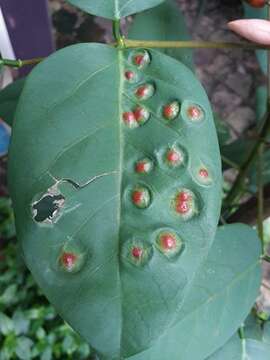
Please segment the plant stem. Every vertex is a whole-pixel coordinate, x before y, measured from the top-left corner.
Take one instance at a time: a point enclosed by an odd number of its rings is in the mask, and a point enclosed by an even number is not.
[[[264,233],[263,228],[264,214],[264,194],[263,173],[263,169],[264,171],[263,165],[264,143],[262,143],[259,148],[258,154],[257,173],[257,186],[258,190],[257,197],[257,213],[258,217],[257,222],[258,234],[261,241],[262,248],[262,252],[264,252]],[[267,106],[269,109],[270,99],[270,52],[268,51],[267,55],[268,61],[267,68],[268,66],[267,73],[268,77],[267,86]],[[267,13],[267,17],[269,21],[270,19],[270,7],[268,7]],[[270,122],[269,118],[267,121]]]
[[[239,165],[235,163],[226,157],[227,156],[222,155],[221,156],[223,163],[227,164],[228,165],[233,168],[238,169],[239,169]]]
[[[245,325],[241,325],[238,330],[238,334],[241,340],[245,339],[244,326]]]
[[[257,197],[257,223],[258,235],[261,241],[262,249],[263,252],[264,246],[263,231],[264,211],[264,203],[263,172],[263,160],[264,148],[264,144],[261,144],[258,151],[257,166],[257,190],[258,188]]]
[[[265,261],[270,263],[270,256],[266,254],[264,254],[261,259]]]
[[[113,35],[116,42],[115,46],[116,45],[119,48],[123,48],[125,47],[124,43],[124,39],[121,32],[121,21],[120,19],[118,20],[114,20],[113,23]]]
[[[16,60],[4,59],[0,59],[0,66],[2,63],[2,65],[16,68],[20,68],[24,66],[31,65],[35,65],[39,63],[44,59],[42,58],[32,58],[34,59],[22,60],[18,59]]]
[[[206,48],[211,49],[209,48],[218,49],[252,49],[250,50],[259,49],[270,50],[270,46],[266,46],[258,44],[252,43],[243,43],[221,42],[199,41],[154,41],[138,40],[134,40],[124,39],[124,44],[126,48],[146,47],[147,48]]]

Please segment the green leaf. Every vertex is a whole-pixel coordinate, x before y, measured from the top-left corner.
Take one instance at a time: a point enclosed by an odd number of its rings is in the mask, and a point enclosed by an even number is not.
[[[0,199],[0,229],[1,237],[8,239],[13,237],[16,235],[15,228],[14,216],[11,202],[10,198],[2,197]]]
[[[33,341],[30,339],[26,337],[20,337],[16,339],[17,343],[16,350],[16,355],[17,355],[19,359],[26,360],[28,360],[32,358],[31,353],[31,348],[33,344]]]
[[[5,122],[11,126],[12,126],[15,113],[17,105],[25,83],[25,79],[21,79],[14,82],[6,87],[2,90],[0,92],[0,118],[2,118]]]
[[[86,339],[97,352],[110,358],[134,354],[151,345],[177,317],[184,297],[190,286],[196,271],[208,253],[216,231],[220,208],[221,175],[219,149],[211,109],[205,92],[191,71],[179,62],[156,51],[135,50],[122,52],[108,46],[95,44],[83,44],[64,49],[50,57],[35,68],[27,81],[18,107],[9,157],[9,181],[16,217],[17,232],[26,262],[44,292],[65,320]],[[31,167],[25,167],[26,162],[31,162]],[[131,79],[127,72],[134,74]]]
[[[244,342],[245,352],[247,355],[249,360],[269,360],[270,350],[270,345],[256,340],[249,340],[251,339],[245,341],[247,342],[245,344]]]
[[[16,302],[16,297],[17,285],[15,284],[13,284],[8,286],[0,297],[0,304],[4,304],[5,305],[7,304]]]
[[[244,333],[246,339],[251,339],[261,341],[269,345],[270,345],[270,322],[269,320],[265,321],[262,321],[253,313],[248,316],[249,317],[245,320]]]
[[[5,314],[1,312],[0,313],[0,331],[3,335],[7,335],[8,333],[12,332],[14,328],[12,320]]]
[[[218,350],[214,355],[209,358],[209,360],[219,360],[236,359],[234,360],[242,359],[245,354],[244,359],[255,360],[268,360],[270,352],[270,322],[268,321],[263,323],[256,317],[254,313],[251,313],[245,321],[243,332],[244,334],[244,340],[240,340],[239,336],[236,333],[225,345],[225,346]]]
[[[44,352],[43,352],[41,356],[41,360],[51,360],[52,358],[52,349],[49,347],[47,347]]]
[[[245,321],[243,329],[244,333],[244,337],[247,339],[262,340],[263,334],[262,325],[261,327],[261,322],[256,315],[251,312]]]
[[[159,5],[163,0],[108,0],[104,1],[98,0],[66,0],[70,3],[87,12],[88,13],[110,19],[119,19],[130,15],[147,9]]]
[[[223,347],[214,354],[206,360],[238,360],[242,359],[253,360],[269,360],[270,349],[270,345],[259,341],[250,339],[246,340],[241,340],[237,334]]]
[[[254,230],[245,225],[236,224],[222,227],[218,229],[215,241],[206,261],[199,270],[193,283],[192,288],[184,303],[179,322],[169,329],[165,336],[151,349],[139,355],[130,358],[130,360],[161,360],[165,358],[172,360],[188,360],[192,359],[203,360],[226,342],[244,320],[256,298],[259,290],[261,273],[259,260],[260,252],[259,240]],[[232,360],[229,356],[226,360]]]
[[[176,6],[175,2],[171,0],[167,0],[165,3],[153,9],[149,10],[137,15],[134,20],[128,33],[129,39],[142,40],[155,40],[168,41],[181,40],[183,41],[191,39],[185,22],[185,18],[178,6]],[[182,62],[192,70],[194,70],[193,57],[193,51],[190,49],[178,49],[173,48],[169,49],[158,49],[162,52]]]
[[[29,328],[30,320],[27,318],[25,313],[20,310],[16,310],[13,314],[12,318],[16,335],[28,333],[27,332]]]

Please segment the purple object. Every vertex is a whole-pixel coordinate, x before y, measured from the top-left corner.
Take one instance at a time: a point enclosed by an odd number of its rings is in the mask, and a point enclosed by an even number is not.
[[[51,27],[51,21],[49,16],[47,0],[0,0],[0,5],[2,9],[15,54],[18,59],[28,59],[38,57],[45,57],[52,53],[54,50]],[[26,75],[30,70],[29,68],[25,68],[20,72],[22,76]]]

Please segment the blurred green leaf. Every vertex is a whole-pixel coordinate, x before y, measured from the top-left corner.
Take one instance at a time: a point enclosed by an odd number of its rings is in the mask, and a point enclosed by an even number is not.
[[[0,233],[2,238],[4,238],[8,239],[14,237],[16,232],[15,227],[14,216],[10,198],[2,197],[0,199]],[[0,106],[1,108],[1,103]]]
[[[4,292],[0,297],[0,304],[10,304],[16,302],[16,298],[15,295],[17,290],[17,286],[16,284],[12,284],[6,288]]]
[[[6,315],[5,314],[0,312],[0,331],[3,335],[7,335],[8,333],[12,332],[14,328],[12,320]]]
[[[27,333],[27,332],[29,328],[30,320],[27,318],[25,313],[18,309],[14,311],[12,318],[14,326],[14,330],[17,336],[18,335],[23,334]]]
[[[51,360],[52,358],[52,351],[50,347],[47,347],[45,351],[43,352],[41,356],[41,360]]]
[[[36,334],[37,339],[38,339],[40,340],[45,338],[46,337],[46,333],[44,329],[42,328],[44,327],[40,327],[37,331]]]
[[[20,359],[24,360],[28,360],[32,358],[31,353],[31,348],[33,344],[33,341],[30,339],[26,337],[19,337],[18,339],[17,337],[17,342],[16,351],[15,349],[16,354],[19,358]]]
[[[58,360],[69,360],[71,355],[75,360],[85,360],[90,352],[89,346],[84,342],[80,338],[68,325],[64,324],[61,318],[56,315],[55,309],[51,306],[40,292],[32,277],[17,255],[17,246],[12,242],[2,250],[3,258],[0,262],[0,298],[3,302],[0,302],[0,360],[17,360],[23,357],[45,360],[49,359]],[[68,341],[74,342],[71,349],[74,353],[70,354],[70,349],[63,350],[63,343],[68,336]],[[25,346],[27,352],[22,352]],[[29,355],[29,347],[32,354]],[[34,343],[30,346],[30,342]]]

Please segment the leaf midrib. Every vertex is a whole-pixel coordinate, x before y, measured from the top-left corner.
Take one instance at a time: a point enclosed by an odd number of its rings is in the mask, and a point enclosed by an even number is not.
[[[124,85],[124,81],[123,74],[124,70],[123,61],[123,54],[121,50],[118,50],[118,54],[119,78],[118,101],[118,110],[119,132],[119,178],[118,176],[119,182],[118,186],[119,198],[119,204],[117,218],[118,216],[118,254],[120,254],[120,230],[122,209],[121,202],[122,198],[121,193],[122,195],[122,183],[123,173],[122,175],[123,167],[123,153],[124,145],[123,136],[121,128],[122,118],[122,114],[123,110],[122,105]],[[120,320],[120,329],[119,350],[119,356],[122,352],[123,326],[123,314],[122,295],[120,298],[120,309],[121,313]],[[118,273],[120,293],[122,294],[122,286],[120,270],[120,264],[118,260]],[[118,0],[116,0],[117,5],[119,5]]]

